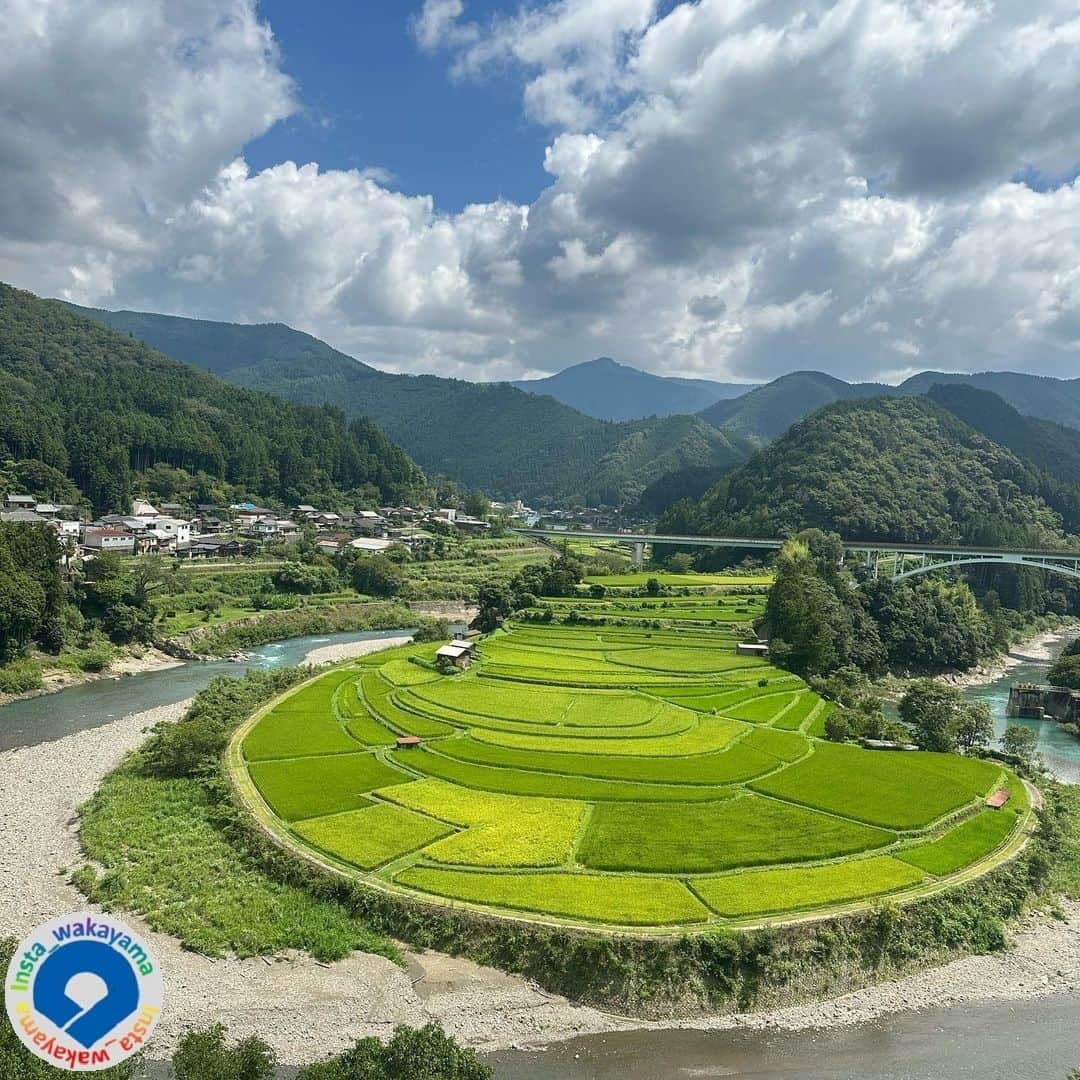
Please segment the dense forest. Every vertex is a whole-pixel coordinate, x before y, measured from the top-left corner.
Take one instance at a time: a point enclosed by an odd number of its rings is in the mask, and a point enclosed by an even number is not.
[[[826,676],[849,666],[875,678],[889,671],[921,674],[968,668],[1005,647],[1020,619],[1006,611],[995,593],[986,594],[980,603],[967,581],[924,578],[912,582],[865,578],[860,565],[851,570],[844,568],[840,537],[814,529],[801,532],[784,546],[776,560],[776,580],[768,599],[765,619],[771,639],[771,653],[776,662],[806,677]]]
[[[247,326],[132,312],[106,312],[86,309],[86,313],[138,338],[169,355],[212,372],[236,384],[281,395],[290,400],[310,404],[334,402],[352,416],[369,416],[432,475],[442,475],[495,497],[555,502],[576,499],[592,504],[618,505],[637,498],[649,483],[674,470],[689,466],[728,466],[744,460],[752,448],[741,437],[724,434],[697,417],[678,416],[621,422],[602,421],[582,414],[548,396],[527,393],[508,384],[480,384],[428,375],[412,376],[389,374],[357,361],[313,337],[279,324]]]
[[[1054,546],[1064,542],[1062,517],[1044,498],[1045,476],[1038,468],[979,433],[938,404],[924,397],[876,398],[836,402],[809,416],[724,478],[698,502],[684,501],[672,506],[660,520],[660,531],[678,533],[723,533],[752,536],[789,535],[803,528],[821,528],[852,538],[920,542],[925,541]]]
[[[350,419],[332,406],[298,406],[262,393],[239,389],[152,350],[143,343],[71,312],[67,307],[0,284],[0,455],[5,472],[38,494],[54,495],[69,480],[97,511],[129,511],[132,495],[148,475],[190,488],[189,495],[203,502],[231,494],[277,499],[289,505],[301,502],[366,503],[407,497],[425,484],[423,474],[404,452],[366,419]]]

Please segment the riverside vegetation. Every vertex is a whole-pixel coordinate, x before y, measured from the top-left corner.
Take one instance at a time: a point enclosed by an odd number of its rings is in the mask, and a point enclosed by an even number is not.
[[[326,959],[360,947],[396,955],[387,937],[472,956],[587,1001],[652,1013],[752,1005],[842,989],[954,954],[1003,947],[1006,920],[1049,887],[1074,891],[1069,842],[1076,802],[1051,784],[1035,838],[1012,859],[993,858],[1014,846],[1029,815],[1023,785],[999,763],[949,754],[880,754],[822,739],[831,707],[798,677],[733,651],[745,622],[716,627],[666,620],[658,630],[597,613],[597,625],[577,626],[535,606],[538,623],[521,618],[483,640],[480,664],[469,673],[444,675],[433,668],[433,646],[413,645],[319,674],[282,673],[212,686],[183,722],[157,731],[141,752],[110,778],[83,812],[83,845],[105,872],[82,869],[76,879],[93,901],[133,910],[202,951],[249,953],[301,946]],[[232,764],[272,836],[235,803],[221,772],[221,751],[232,738]],[[1014,796],[1003,813],[981,809],[981,797],[1003,784]],[[417,733],[426,741],[419,751],[391,748],[400,733]],[[272,703],[234,739],[233,731],[266,700]],[[173,866],[177,831],[185,835],[183,867]],[[815,920],[787,927],[768,925],[807,913]],[[235,875],[206,871],[235,865]]]

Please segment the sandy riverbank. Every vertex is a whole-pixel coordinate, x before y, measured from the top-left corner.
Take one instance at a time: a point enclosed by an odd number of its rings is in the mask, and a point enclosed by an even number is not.
[[[411,634],[398,636],[337,643],[316,648],[306,655],[304,662],[309,664],[320,665],[352,659],[378,651],[408,644],[413,640]]]
[[[1011,646],[1005,655],[993,663],[981,666],[969,672],[943,676],[944,681],[961,688],[985,685],[1003,677],[1015,667],[1026,664],[1053,661],[1058,657],[1067,644],[1080,634],[1080,625],[1070,624],[1038,634]]]
[[[1066,922],[1034,916],[1016,931],[1016,948],[1004,955],[963,959],[939,968],[824,1002],[761,1013],[699,1019],[683,1024],[649,1024],[608,1015],[538,990],[519,978],[436,953],[412,954],[408,972],[381,958],[360,953],[328,966],[296,954],[269,964],[261,959],[214,961],[184,950],[169,936],[146,932],[165,972],[168,1004],[154,1047],[163,1054],[184,1030],[221,1019],[237,1037],[256,1033],[274,1046],[284,1061],[298,1063],[335,1050],[366,1034],[388,1034],[396,1023],[420,1024],[435,1018],[464,1041],[484,1049],[535,1045],[589,1033],[661,1027],[803,1029],[855,1024],[901,1010],[979,1001],[1024,998],[1080,988],[1080,905],[1068,905]],[[182,703],[137,714],[54,742],[0,754],[0,873],[21,887],[0,892],[0,934],[21,934],[39,921],[88,906],[65,876],[84,861],[78,843],[76,808],[92,794],[102,778],[144,739],[146,729],[159,721],[178,719],[187,705]],[[401,643],[397,637],[313,649],[308,661],[337,660]],[[319,1041],[312,1042],[310,1019],[313,1002],[318,1004]]]

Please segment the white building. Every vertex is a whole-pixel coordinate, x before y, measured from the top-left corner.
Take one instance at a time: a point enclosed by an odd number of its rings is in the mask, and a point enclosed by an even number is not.
[[[190,522],[179,518],[159,517],[153,522],[153,530],[168,535],[172,540],[177,549],[190,548],[192,531]]]
[[[133,554],[135,549],[135,535],[128,530],[108,527],[96,528],[91,527],[85,530],[82,541],[83,547],[91,551],[109,551],[124,554]]]

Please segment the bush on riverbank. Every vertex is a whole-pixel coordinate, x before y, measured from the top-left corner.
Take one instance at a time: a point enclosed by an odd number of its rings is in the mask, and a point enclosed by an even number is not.
[[[41,664],[33,658],[25,657],[5,665],[0,666],[0,693],[9,694],[18,694],[40,689],[43,685]]]

